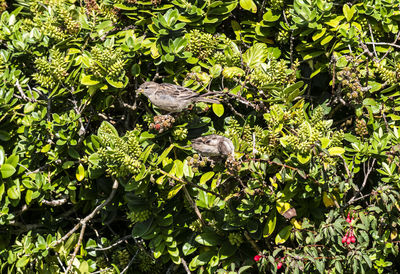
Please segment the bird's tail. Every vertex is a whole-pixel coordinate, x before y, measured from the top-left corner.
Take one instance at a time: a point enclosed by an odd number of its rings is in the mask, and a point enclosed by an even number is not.
[[[200,102],[211,103],[220,104],[220,101],[215,99],[206,98],[202,97],[196,97],[195,100],[195,102]]]

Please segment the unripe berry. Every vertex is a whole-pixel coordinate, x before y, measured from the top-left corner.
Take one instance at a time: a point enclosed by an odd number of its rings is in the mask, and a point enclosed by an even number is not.
[[[258,262],[261,258],[261,256],[259,255],[255,255],[254,257],[254,261]]]
[[[277,264],[277,268],[278,270],[282,268],[283,264],[284,263],[280,262]]]

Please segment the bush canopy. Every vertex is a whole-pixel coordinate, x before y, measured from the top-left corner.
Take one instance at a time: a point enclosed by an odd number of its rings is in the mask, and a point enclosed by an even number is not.
[[[393,273],[400,268],[399,246],[400,208],[400,122],[400,4],[398,0],[335,1],[331,0],[150,0],[26,0],[2,1],[0,8],[0,273]],[[177,113],[168,113],[158,108],[137,89],[147,81],[174,84],[211,97],[218,102],[197,102]],[[228,137],[232,142],[235,152],[227,157],[206,157],[192,148],[192,139],[212,134]]]

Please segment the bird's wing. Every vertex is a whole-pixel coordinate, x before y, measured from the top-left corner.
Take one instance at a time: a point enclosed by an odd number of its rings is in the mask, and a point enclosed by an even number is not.
[[[158,94],[156,95],[168,95],[176,98],[187,99],[188,99],[199,96],[199,94],[198,94],[191,90],[191,89],[176,85],[168,83],[163,83],[161,84],[160,84],[158,89],[156,93]]]

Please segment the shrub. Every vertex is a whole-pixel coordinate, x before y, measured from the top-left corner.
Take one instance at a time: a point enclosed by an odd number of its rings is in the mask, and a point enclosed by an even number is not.
[[[12,3],[1,2],[0,47],[0,225],[0,262],[2,271],[22,273],[95,272],[169,273],[174,272],[222,273],[287,272],[373,273],[394,272],[398,267],[398,257],[400,139],[398,126],[400,106],[399,3],[394,0],[365,0],[354,3],[317,0],[141,1],[137,0],[69,1],[60,0],[32,1],[19,0]],[[198,103],[181,113],[167,114],[153,106],[137,89],[145,80],[177,84],[217,98],[221,104]],[[214,159],[201,156],[190,147],[192,138],[213,133],[232,139],[236,154],[225,159]]]

